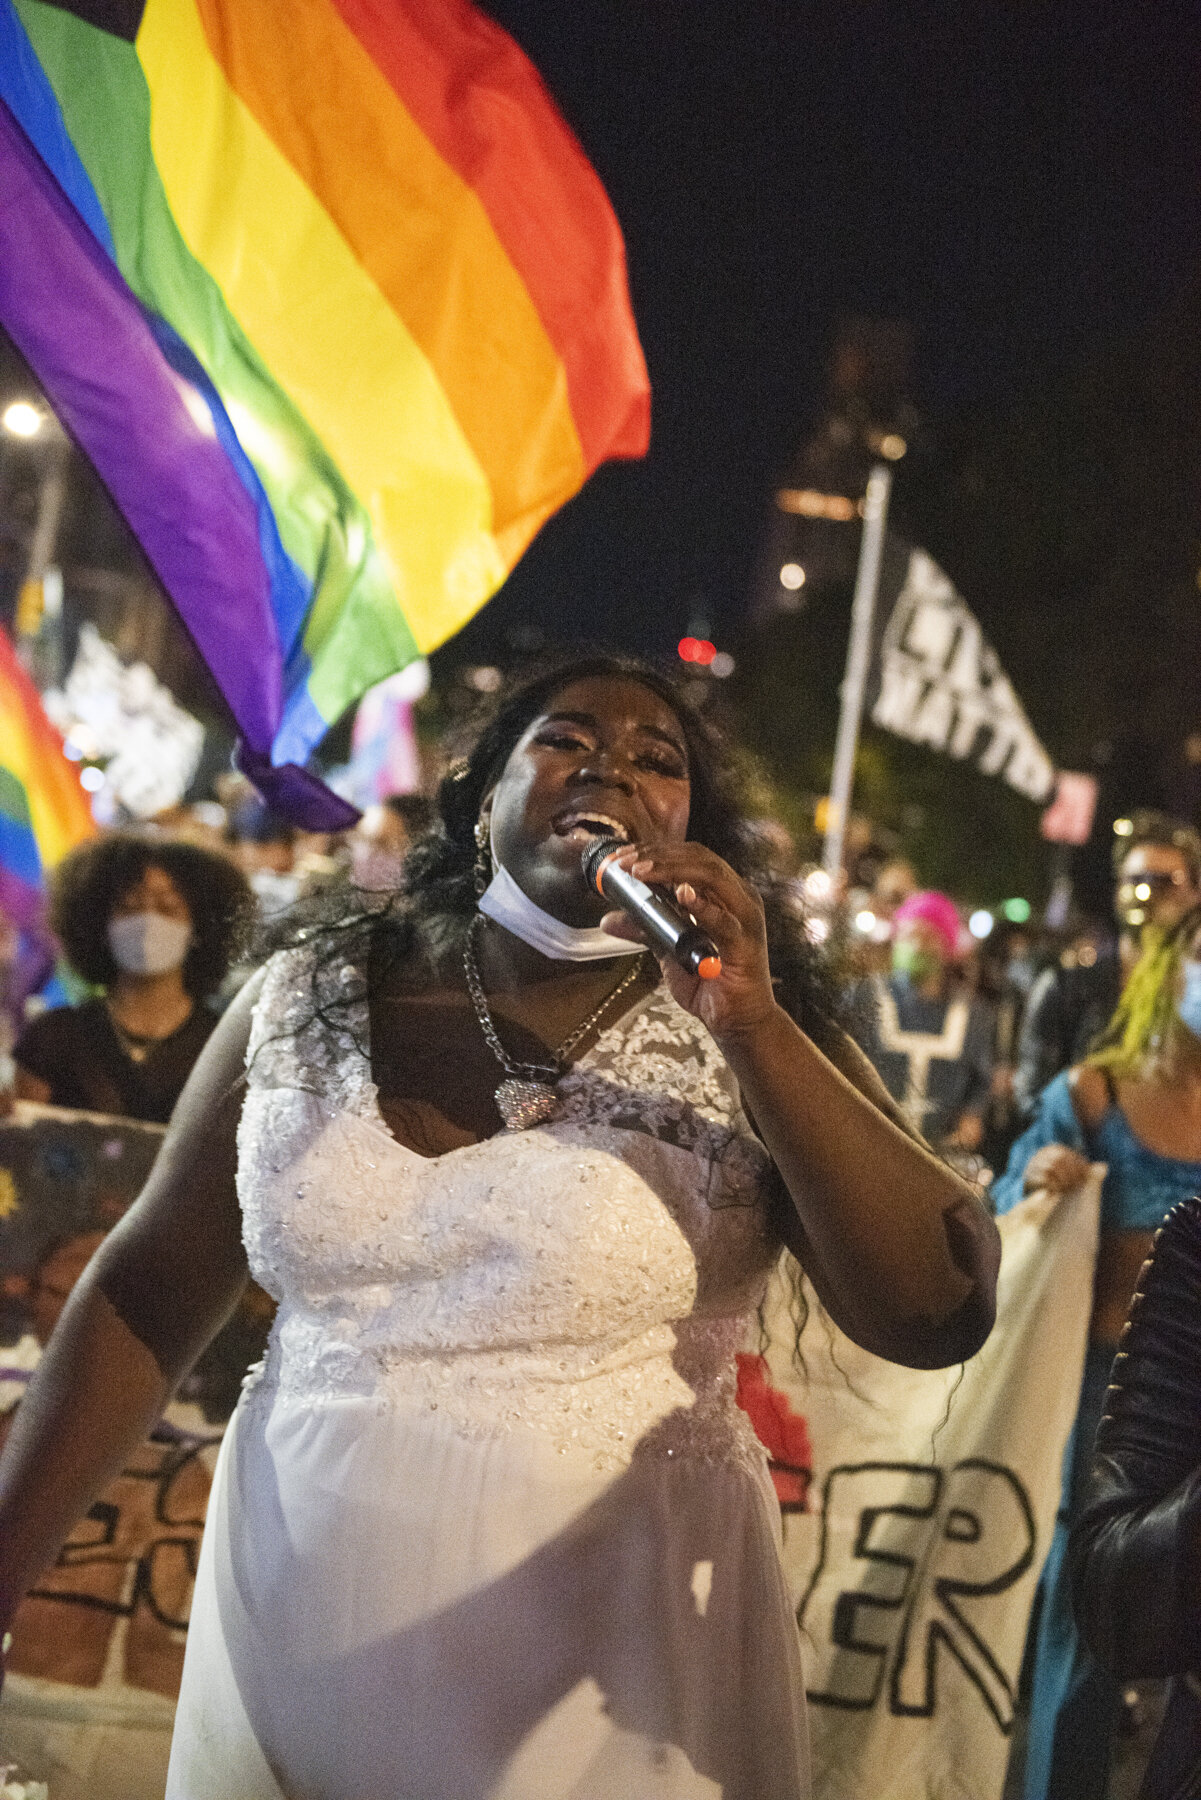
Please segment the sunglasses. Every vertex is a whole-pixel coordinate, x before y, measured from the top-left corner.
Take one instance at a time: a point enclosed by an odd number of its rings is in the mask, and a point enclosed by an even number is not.
[[[1150,872],[1122,881],[1118,886],[1117,895],[1120,902],[1145,902],[1157,895],[1162,895],[1186,883],[1187,877],[1183,870]]]

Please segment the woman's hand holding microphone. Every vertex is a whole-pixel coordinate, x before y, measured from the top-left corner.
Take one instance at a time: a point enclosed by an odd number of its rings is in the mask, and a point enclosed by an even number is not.
[[[683,843],[622,845],[605,861],[675,900],[678,908],[692,919],[716,949],[720,966],[715,971],[708,959],[702,960],[697,974],[687,970],[676,957],[654,945],[631,912],[615,909],[603,917],[601,926],[615,936],[649,943],[659,957],[667,985],[677,1002],[701,1020],[719,1043],[747,1038],[777,1010],[769,967],[763,903],[758,893],[721,858],[699,844]]]

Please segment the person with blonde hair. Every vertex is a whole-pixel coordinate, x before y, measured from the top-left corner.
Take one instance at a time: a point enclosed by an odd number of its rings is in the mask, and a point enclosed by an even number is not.
[[[1201,1190],[1201,908],[1195,908],[1170,927],[1151,926],[1115,1012],[1083,1062],[1057,1076],[1044,1090],[1033,1123],[1013,1147],[1007,1169],[993,1189],[998,1214],[1039,1188],[1069,1192],[1085,1178],[1091,1161],[1108,1166],[1101,1194],[1101,1222],[1089,1344],[1074,1434],[1065,1457],[1063,1505],[1043,1576],[1024,1793],[1031,1800],[1103,1800],[1119,1696],[1117,1684],[1081,1643],[1072,1613],[1066,1558],[1068,1529],[1080,1510],[1113,1357],[1152,1237],[1171,1207]]]

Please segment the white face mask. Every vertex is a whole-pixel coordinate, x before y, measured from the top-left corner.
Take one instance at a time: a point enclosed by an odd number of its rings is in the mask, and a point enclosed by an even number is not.
[[[492,881],[478,901],[479,910],[536,950],[553,959],[577,961],[597,960],[644,952],[645,945],[612,936],[599,927],[585,928],[572,927],[546,912],[530,899],[499,861],[490,819],[490,846],[494,873]]]
[[[292,872],[280,873],[268,868],[261,868],[252,872],[247,879],[257,901],[260,914],[263,918],[271,918],[292,906],[300,895],[300,877]]]
[[[1188,1031],[1196,1037],[1201,1038],[1201,961],[1194,958],[1187,958],[1182,961],[1183,990],[1177,1005],[1178,1016]]]
[[[182,966],[192,941],[192,930],[189,924],[153,911],[116,917],[108,924],[107,935],[110,949],[120,969],[129,974],[156,975],[172,971]]]

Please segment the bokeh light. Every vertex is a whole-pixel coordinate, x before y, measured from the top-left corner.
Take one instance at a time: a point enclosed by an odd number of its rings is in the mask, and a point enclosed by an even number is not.
[[[37,435],[43,423],[43,415],[38,407],[26,400],[17,400],[8,404],[0,418],[4,430],[16,437],[30,439]]]

